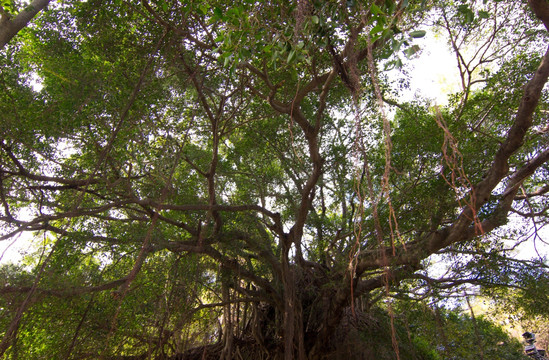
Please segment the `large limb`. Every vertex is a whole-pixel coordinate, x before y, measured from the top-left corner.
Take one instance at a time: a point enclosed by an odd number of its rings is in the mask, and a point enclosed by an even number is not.
[[[542,21],[547,30],[549,30],[549,3],[545,0],[528,0],[528,3],[530,7],[538,18]]]

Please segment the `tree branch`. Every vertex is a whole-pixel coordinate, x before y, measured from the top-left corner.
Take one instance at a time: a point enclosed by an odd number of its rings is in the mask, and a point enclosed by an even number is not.
[[[51,0],[35,0],[30,4],[18,14],[15,18],[11,19],[10,20],[6,13],[2,14],[2,19],[0,22],[0,50],[21,30],[42,10],[48,5]]]

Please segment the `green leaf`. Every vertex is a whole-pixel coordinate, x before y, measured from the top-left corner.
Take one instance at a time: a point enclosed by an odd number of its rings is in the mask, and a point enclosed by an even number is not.
[[[224,60],[224,67],[227,67],[229,64],[232,58],[232,55],[228,55],[230,56],[226,56]]]
[[[425,36],[426,35],[426,31],[424,30],[417,30],[409,33],[409,35],[413,38],[421,38]]]
[[[291,67],[289,73],[290,71],[290,75],[293,81],[297,81],[298,79],[298,75],[297,71],[295,67]]]
[[[201,4],[197,9],[199,14],[202,15],[206,15],[210,7],[208,4]]]
[[[408,58],[409,58],[415,54],[420,51],[420,47],[418,45],[414,45],[404,50],[404,52]]]
[[[392,0],[386,0],[385,2],[385,6],[387,9],[389,14],[393,14],[396,9],[396,2]]]
[[[370,34],[373,35],[378,34],[376,33],[382,32],[384,28],[382,24],[377,24],[375,27],[370,30]]]
[[[215,41],[219,43],[219,42],[223,42],[225,38],[225,32],[224,34],[223,32],[219,34],[215,39]]]
[[[296,55],[296,51],[297,50],[293,49],[289,52],[289,54],[287,58],[287,63],[289,64],[295,59]]]
[[[474,13],[471,11],[466,13],[466,22],[469,23],[473,22],[474,18]]]
[[[272,50],[271,61],[273,63],[275,63],[278,58],[280,54],[281,53],[277,50],[273,51]]]
[[[397,40],[393,40],[391,44],[391,49],[392,47],[393,52],[398,52],[400,50],[402,43],[402,42]]]
[[[389,29],[385,29],[382,34],[382,38],[384,39],[388,39],[392,37],[394,34],[393,30]]]
[[[478,12],[478,16],[483,19],[487,19],[491,16],[490,15],[487,11],[482,10]]]
[[[213,11],[214,15],[214,19],[217,20],[222,20],[223,18],[223,12],[219,7],[215,7]]]
[[[459,5],[458,8],[458,12],[460,12],[464,17],[465,23],[471,23],[474,19],[474,15],[473,11],[468,7],[470,6],[463,4],[465,5]]]
[[[318,16],[314,15],[311,17],[311,21],[314,23],[312,24],[319,24],[320,20]]]
[[[370,8],[372,14],[377,15],[384,15],[383,11],[377,5],[373,4],[372,4]]]

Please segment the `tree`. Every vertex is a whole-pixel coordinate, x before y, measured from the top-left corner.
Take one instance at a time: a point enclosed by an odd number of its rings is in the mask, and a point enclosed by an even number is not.
[[[7,268],[2,290],[3,330],[0,354],[41,358],[201,358],[207,355],[228,360],[242,353],[288,359],[327,359],[337,346],[336,330],[386,297],[426,297],[470,283],[487,288],[510,286],[529,293],[521,275],[548,272],[545,260],[513,261],[507,239],[523,241],[547,221],[548,159],[546,116],[547,102],[549,4],[545,1],[431,1],[263,2],[91,1],[53,6],[1,52],[0,188],[2,241],[33,233],[38,248],[23,267]],[[432,106],[428,101],[400,102],[401,88],[392,83],[387,70],[407,65],[421,48],[413,41],[424,36],[427,28],[445,30],[457,59],[463,86],[447,107]],[[438,255],[450,260],[447,276],[434,277],[429,266]],[[523,229],[506,226],[511,214],[526,221]],[[43,89],[34,89],[29,80],[33,72],[41,78]],[[46,322],[71,331],[52,332],[40,325]],[[394,340],[394,353],[398,358],[399,344]]]

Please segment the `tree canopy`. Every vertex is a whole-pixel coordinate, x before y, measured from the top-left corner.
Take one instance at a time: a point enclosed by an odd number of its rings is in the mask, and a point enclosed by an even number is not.
[[[35,249],[19,263],[0,267],[1,355],[33,359],[133,359],[242,358],[327,359],[337,354],[343,327],[351,321],[374,324],[368,316],[379,303],[389,308],[395,356],[400,356],[391,299],[417,300],[451,297],[472,286],[497,299],[508,290],[517,295],[512,305],[548,315],[549,276],[546,259],[537,253],[527,260],[514,258],[514,248],[524,242],[540,246],[549,209],[549,92],[549,3],[545,0],[474,0],[221,1],[124,0],[65,2],[2,2],[0,31],[0,241],[31,238]],[[420,96],[406,97],[415,58],[432,44],[421,40],[428,34],[438,34],[455,56],[457,64],[446,64],[449,73],[457,67],[461,86],[444,106]],[[415,352],[416,359],[430,358]],[[351,353],[350,358],[368,358]]]

